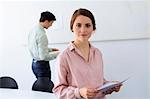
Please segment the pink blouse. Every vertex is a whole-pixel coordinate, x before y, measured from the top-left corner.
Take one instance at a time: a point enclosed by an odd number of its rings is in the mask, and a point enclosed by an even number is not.
[[[72,42],[71,42],[68,47],[68,48],[63,51],[57,58],[57,60],[56,64],[58,73],[58,78],[56,82],[55,81],[55,86],[53,90],[55,94],[60,98],[58,99],[81,99],[81,97],[79,93],[79,89],[83,87],[93,88],[97,88],[102,85],[103,85],[104,81],[103,66],[102,56],[101,52],[90,44],[90,46],[89,61],[87,62],[85,61],[81,53],[75,46]],[[105,96],[103,95],[99,92],[93,99],[105,99]]]

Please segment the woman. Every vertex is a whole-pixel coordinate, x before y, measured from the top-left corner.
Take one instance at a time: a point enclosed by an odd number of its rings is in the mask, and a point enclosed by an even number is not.
[[[59,99],[78,99],[82,98],[89,99],[104,99],[106,94],[110,94],[114,91],[119,91],[121,85],[108,91],[104,93],[101,92],[96,89],[101,86],[107,82],[104,78],[103,69],[103,65],[102,56],[101,52],[90,43],[89,40],[92,34],[96,29],[94,16],[93,15],[89,10],[80,8],[81,9],[76,10],[73,15],[70,24],[71,31],[74,33],[75,37],[74,41],[70,42],[69,46],[58,56],[57,63],[56,62],[58,69],[58,80],[55,84],[53,91],[58,95]]]

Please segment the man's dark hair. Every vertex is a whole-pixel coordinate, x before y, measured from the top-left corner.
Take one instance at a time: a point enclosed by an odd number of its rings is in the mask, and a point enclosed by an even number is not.
[[[52,12],[46,11],[44,12],[42,12],[41,15],[40,20],[38,21],[43,22],[47,20],[50,21],[56,21],[56,19],[54,15],[55,14],[50,13]]]

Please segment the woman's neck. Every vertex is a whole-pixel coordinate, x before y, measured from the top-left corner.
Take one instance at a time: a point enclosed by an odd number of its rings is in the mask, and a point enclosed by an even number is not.
[[[89,46],[89,42],[87,41],[82,42],[82,41],[75,40],[74,42],[73,42],[75,46],[79,49],[82,54],[82,55],[86,62],[90,61],[89,60],[89,53],[90,47]]]
[[[89,42],[87,41],[83,41],[75,40],[74,43],[76,47],[80,49],[81,47],[81,49],[88,48],[89,48]]]

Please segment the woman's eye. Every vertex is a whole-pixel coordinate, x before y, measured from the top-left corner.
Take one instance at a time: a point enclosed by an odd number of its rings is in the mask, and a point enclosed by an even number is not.
[[[81,24],[79,22],[76,26],[79,28],[80,26],[81,28]]]
[[[86,24],[84,25],[88,28],[91,27],[91,24]]]

